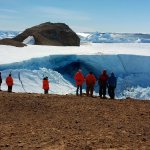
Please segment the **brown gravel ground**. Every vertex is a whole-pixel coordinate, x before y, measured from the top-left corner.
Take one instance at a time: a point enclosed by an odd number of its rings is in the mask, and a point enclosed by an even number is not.
[[[114,100],[86,97],[87,96],[79,97],[71,95],[62,96],[54,95],[32,94],[12,93],[0,92],[0,150],[105,150],[103,149],[110,150],[150,150],[150,101],[126,99],[128,100]]]

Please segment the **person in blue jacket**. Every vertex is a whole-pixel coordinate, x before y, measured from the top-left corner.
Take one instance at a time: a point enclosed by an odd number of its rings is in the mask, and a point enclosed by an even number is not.
[[[108,80],[108,93],[111,99],[114,99],[115,97],[115,90],[117,82],[117,78],[115,76],[113,72],[112,71],[111,75]]]

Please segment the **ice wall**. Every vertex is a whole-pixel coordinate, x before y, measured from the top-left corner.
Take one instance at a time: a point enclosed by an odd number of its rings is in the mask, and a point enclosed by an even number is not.
[[[2,70],[3,80],[10,71],[18,84],[15,85],[18,92],[19,91],[24,92],[24,90],[19,79],[19,73],[26,92],[35,92],[42,93],[42,80],[43,76],[49,76],[50,83],[54,86],[51,87],[51,92],[60,94],[75,93],[75,84],[73,78],[76,71],[80,68],[85,76],[91,71],[95,74],[97,80],[103,69],[106,69],[108,73],[114,72],[118,78],[118,82],[116,92],[118,98],[129,97],[145,99],[150,99],[150,89],[149,91],[150,83],[150,68],[149,70],[150,62],[150,56],[125,55],[52,55],[47,57],[37,58],[31,59],[26,61],[4,65],[0,65],[0,70]],[[95,92],[98,93],[98,83],[95,87]],[[141,93],[142,89],[146,89],[145,94]],[[5,85],[4,80],[3,84]],[[45,68],[44,70],[41,68]],[[85,89],[85,84],[84,87]]]

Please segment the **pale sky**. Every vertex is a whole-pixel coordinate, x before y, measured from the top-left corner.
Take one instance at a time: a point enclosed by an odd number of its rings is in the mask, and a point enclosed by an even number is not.
[[[65,23],[71,27],[75,32],[89,32],[93,31],[106,32],[117,32],[140,33],[150,33],[150,21],[149,17],[150,11],[150,0],[0,0],[0,30],[4,30],[21,31],[32,26],[40,24],[46,22],[61,22]]]

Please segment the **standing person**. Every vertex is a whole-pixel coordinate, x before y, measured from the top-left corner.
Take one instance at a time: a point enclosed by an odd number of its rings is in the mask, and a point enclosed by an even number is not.
[[[106,92],[107,84],[108,76],[106,72],[106,70],[103,70],[102,74],[100,75],[98,83],[99,83],[99,96],[102,98],[106,98]]]
[[[44,77],[43,80],[43,84],[44,94],[48,94],[49,88],[49,84],[48,77]]]
[[[1,71],[0,73],[0,92],[1,90],[1,86],[2,82]]]
[[[112,71],[111,75],[108,80],[108,93],[111,99],[114,99],[115,97],[115,90],[117,82],[117,78],[115,76],[113,72]]]
[[[9,75],[6,79],[6,83],[8,87],[8,92],[12,92],[13,80],[12,76],[11,75],[10,73]]]
[[[76,90],[76,94],[78,97],[78,92],[80,88],[80,96],[82,96],[82,86],[84,82],[84,77],[80,68],[76,74],[75,74],[74,78],[76,82],[77,89]]]
[[[90,92],[90,96],[93,97],[93,93],[95,82],[96,84],[96,79],[93,73],[92,72],[88,72],[90,73],[86,76],[86,92],[87,96],[89,96],[89,92]]]

